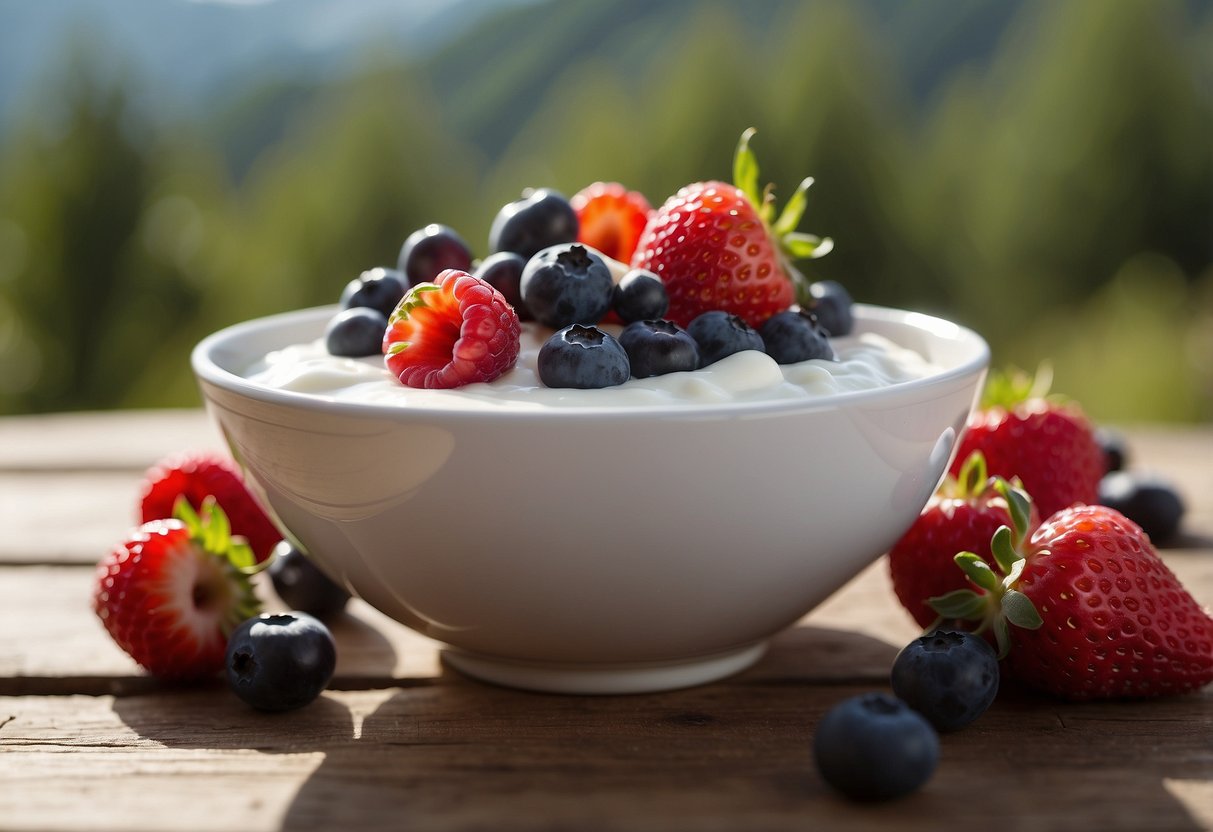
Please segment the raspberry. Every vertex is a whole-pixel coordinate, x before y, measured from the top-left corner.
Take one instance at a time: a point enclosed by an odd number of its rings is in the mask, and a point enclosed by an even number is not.
[[[517,313],[500,292],[488,283],[459,270],[445,270],[431,283],[421,283],[410,289],[392,314],[383,342],[383,351],[388,369],[405,385],[416,388],[446,389],[495,379],[514,365],[520,350],[521,325]]]

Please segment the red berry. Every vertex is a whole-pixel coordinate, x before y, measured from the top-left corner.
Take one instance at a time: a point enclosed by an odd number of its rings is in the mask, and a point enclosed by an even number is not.
[[[1008,674],[1029,685],[1064,698],[1076,700],[1159,696],[1195,690],[1213,681],[1213,621],[1161,560],[1141,528],[1118,512],[1105,506],[1082,505],[1064,509],[1050,517],[1026,539],[1028,497],[1020,490],[1006,488],[1016,531],[996,533],[987,550],[994,554],[995,568],[972,553],[959,554],[955,560],[982,592],[960,590],[931,601],[941,615],[979,621],[978,630],[994,634]]]
[[[179,454],[162,459],[145,474],[140,501],[140,517],[142,522],[173,517],[177,498],[184,495],[195,512],[200,510],[205,498],[212,495],[228,517],[233,534],[244,536],[259,561],[265,560],[283,536],[249,491],[235,462],[228,458],[214,453],[201,452]]]
[[[722,310],[738,316],[757,328],[770,316],[791,306],[795,292],[768,232],[749,199],[736,187],[722,182],[704,182],[683,187],[654,213],[639,243],[631,265],[657,273],[664,283],[670,302],[667,318],[684,327],[705,311]]]
[[[758,191],[758,167],[748,144],[753,131],[747,130],[738,146],[734,167],[736,184],[711,181],[684,186],[651,215],[630,265],[656,273],[663,280],[670,302],[667,318],[683,327],[704,312],[722,310],[740,317],[756,329],[769,317],[788,308],[796,298],[792,279],[804,280],[790,265],[792,258],[822,256],[832,248],[832,242],[794,231],[805,208],[805,193],[813,180],[804,179],[778,219],[773,217],[774,204]]]
[[[641,193],[627,190],[622,184],[596,182],[574,195],[570,202],[579,220],[578,241],[594,248],[613,259],[626,263],[630,262],[638,242],[652,212],[651,205]]]
[[[956,590],[972,588],[964,574],[955,564],[954,556],[961,551],[982,552],[988,550],[991,538],[1000,526],[1010,526],[1012,522],[1005,499],[986,476],[984,461],[979,453],[965,461],[959,475],[949,475],[917,519],[889,552],[889,568],[894,590],[900,602],[920,626],[927,628],[940,617],[929,604],[930,599]],[[1033,515],[1029,525],[1034,528],[1040,521]]]
[[[1137,697],[1179,693],[1199,688],[1213,681],[1213,621],[1161,560],[1140,528],[1115,510],[1100,506],[1077,506],[1053,515],[1036,531],[1028,545],[1027,562],[1016,587],[1034,603],[1044,622],[1038,629],[1010,628],[1011,650],[1006,663],[1013,675],[1030,685],[1070,699]]]
[[[387,368],[405,385],[417,388],[453,388],[476,382],[491,381],[513,367],[520,350],[521,327],[518,315],[501,293],[489,284],[462,271],[446,269],[431,283],[423,283],[411,288],[391,315],[383,343]]]
[[[151,520],[138,528],[99,563],[93,595],[93,609],[117,644],[149,672],[164,679],[198,679],[214,675],[223,668],[228,635],[242,621],[257,613],[259,606],[247,577],[240,569],[252,566],[254,558],[246,544],[233,542],[228,535],[226,517],[208,501],[202,521],[188,509],[182,512],[181,519]]]
[[[978,449],[984,454],[990,473],[1007,478],[1017,477],[1045,517],[1076,503],[1088,504],[1098,502],[1098,488],[1106,467],[1106,460],[1088,421],[1076,405],[1060,405],[1035,397],[1010,407],[995,406],[977,411],[971,416],[959,443],[957,460]]]

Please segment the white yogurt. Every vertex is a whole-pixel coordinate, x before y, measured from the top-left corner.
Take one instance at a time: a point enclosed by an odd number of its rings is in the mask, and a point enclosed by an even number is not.
[[[538,354],[549,331],[524,323],[520,356],[514,368],[491,382],[471,384],[452,390],[418,390],[399,383],[385,367],[382,357],[345,358],[328,355],[321,339],[272,352],[251,367],[245,377],[264,386],[340,400],[409,406],[467,409],[539,409],[555,407],[640,407],[806,399],[843,392],[875,389],[929,375],[939,370],[917,353],[872,333],[830,339],[839,361],[813,360],[781,366],[763,352],[749,351],[734,354],[703,369],[643,379],[634,378],[618,386],[590,390],[549,388],[540,383],[536,367]]]

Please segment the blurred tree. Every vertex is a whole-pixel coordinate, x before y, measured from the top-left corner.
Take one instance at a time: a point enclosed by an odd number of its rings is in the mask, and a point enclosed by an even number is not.
[[[155,320],[145,320],[148,310],[128,269],[131,242],[138,228],[148,186],[145,126],[127,102],[128,80],[119,80],[105,58],[78,39],[62,72],[47,82],[41,98],[57,104],[18,134],[5,150],[0,191],[0,215],[25,248],[19,268],[5,283],[16,350],[5,353],[4,363],[21,362],[25,367],[3,366],[0,371],[24,376],[32,363],[38,382],[22,389],[0,390],[0,404],[7,409],[110,407],[119,401],[124,387],[139,371],[145,355],[157,349]],[[128,330],[136,334],[134,346],[110,343],[112,332]]]

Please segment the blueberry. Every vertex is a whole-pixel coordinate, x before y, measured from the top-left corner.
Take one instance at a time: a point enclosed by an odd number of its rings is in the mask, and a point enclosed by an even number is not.
[[[336,660],[336,647],[329,630],[317,619],[304,612],[262,615],[244,621],[229,637],[225,661],[228,683],[237,696],[255,708],[268,711],[283,711],[303,707],[318,697],[333,676]]]
[[[835,280],[813,282],[809,287],[810,299],[808,309],[816,316],[819,326],[831,336],[847,336],[853,331],[854,325],[852,298],[844,286]]]
[[[628,355],[632,377],[641,378],[664,375],[670,373],[698,369],[700,359],[696,342],[686,331],[666,320],[642,320],[628,324],[623,330],[618,339]]]
[[[819,328],[813,315],[802,310],[787,310],[774,315],[765,322],[759,331],[766,351],[778,364],[790,364],[812,359],[836,360],[835,355],[825,333]]]
[[[602,258],[578,244],[562,244],[544,249],[529,260],[522,274],[520,285],[523,301],[538,322],[557,331],[574,323],[590,325],[598,324],[609,309],[613,290],[611,273]]]
[[[625,323],[643,320],[655,320],[664,318],[668,310],[669,300],[664,284],[657,275],[649,271],[640,269],[632,269],[626,273],[614,287],[611,307]]]
[[[626,351],[614,337],[592,326],[574,324],[552,335],[539,351],[537,367],[540,379],[547,387],[591,389],[614,386],[627,381],[631,373],[629,360]]]
[[[511,251],[529,259],[542,250],[551,246],[576,241],[579,229],[578,218],[569,201],[560,193],[551,189],[525,189],[520,200],[511,202],[501,208],[491,225],[489,247],[492,252]]]
[[[905,703],[885,693],[868,693],[844,700],[826,713],[818,725],[813,739],[813,751],[818,769],[826,782],[851,799],[862,801],[886,800],[906,795],[920,788],[933,774],[939,759],[939,738],[929,722]]]
[[[414,286],[423,282],[431,282],[445,269],[470,270],[472,261],[471,252],[467,245],[453,229],[441,224],[430,224],[409,235],[402,246],[398,260],[398,269],[406,275],[409,285]]]
[[[1106,465],[1106,473],[1117,472],[1125,469],[1128,457],[1127,443],[1122,435],[1115,431],[1105,428],[1097,428],[1094,433],[1095,439],[1103,451]]]
[[[305,555],[286,540],[277,544],[268,571],[276,593],[285,604],[292,608],[323,619],[339,612],[345,607],[351,594],[329,578]]]
[[[339,303],[342,309],[364,307],[379,310],[385,317],[390,316],[407,290],[407,279],[400,271],[382,268],[375,268],[363,272],[360,276],[349,282],[342,293]]]
[[[1172,485],[1154,475],[1121,471],[1108,474],[1102,478],[1099,488],[1099,502],[1118,511],[1139,525],[1154,543],[1163,543],[1176,534],[1180,527],[1185,508],[1183,501]]]
[[[741,318],[723,311],[716,310],[703,313],[690,322],[687,331],[698,344],[701,367],[713,364],[725,357],[744,350],[764,351],[765,347],[761,336]]]
[[[518,313],[520,320],[531,320],[532,316],[522,300],[520,285],[522,273],[527,261],[516,253],[503,251],[491,255],[481,262],[473,274],[496,288]]]
[[[996,653],[983,638],[964,631],[937,631],[915,639],[900,651],[893,664],[891,676],[892,689],[897,696],[920,713],[940,732],[956,731],[974,721],[986,711],[996,696],[999,685],[999,669]]]
[[[359,357],[380,354],[384,335],[388,325],[388,319],[380,311],[366,307],[355,307],[340,311],[331,319],[325,329],[324,338],[327,352],[334,356]]]

